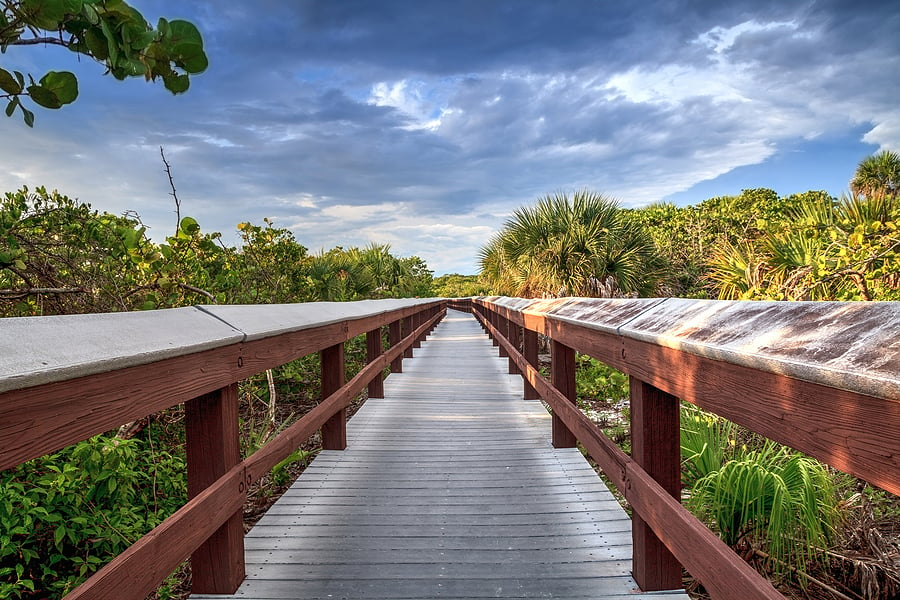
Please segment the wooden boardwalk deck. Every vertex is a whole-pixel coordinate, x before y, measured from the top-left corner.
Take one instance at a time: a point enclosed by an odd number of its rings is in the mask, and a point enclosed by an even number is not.
[[[639,593],[630,574],[631,537],[628,517],[577,450],[551,448],[549,416],[539,401],[523,401],[521,377],[507,375],[507,365],[471,316],[452,311],[411,359],[404,360],[402,373],[390,375],[385,382],[385,399],[370,399],[348,423],[348,450],[321,452],[299,479],[246,536],[247,578],[234,596],[193,595],[198,598],[380,598],[642,598],[657,600],[687,600],[682,592]]]

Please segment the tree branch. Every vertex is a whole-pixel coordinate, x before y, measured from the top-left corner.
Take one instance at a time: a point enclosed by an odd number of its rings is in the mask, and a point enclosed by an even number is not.
[[[60,38],[48,37],[36,37],[38,38],[15,39],[7,42],[7,45],[13,46],[22,45],[28,45],[51,44],[63,46],[68,46],[68,43],[64,40]]]
[[[11,289],[0,290],[0,298],[7,299],[17,299],[35,295],[48,295],[88,293],[88,290],[84,288],[30,288],[21,290],[9,290]]]
[[[175,204],[177,221],[175,234],[177,235],[180,227],[180,201],[177,196],[170,165],[165,156],[163,147],[160,145],[160,152],[162,160],[165,166],[165,171],[168,177],[171,189],[170,195],[173,197]]]

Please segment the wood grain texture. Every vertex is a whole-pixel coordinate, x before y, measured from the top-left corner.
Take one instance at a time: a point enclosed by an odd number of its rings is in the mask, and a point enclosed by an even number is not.
[[[681,491],[680,412],[678,399],[631,376],[629,383],[630,390],[632,459],[666,491],[674,498],[680,501]],[[632,527],[634,552],[633,563],[633,575],[640,586],[644,591],[667,590],[680,584],[682,577],[682,566],[641,516],[639,512],[634,512]]]
[[[340,343],[322,350],[320,354],[321,374],[321,397],[323,401],[343,387],[345,374],[344,345]],[[321,432],[323,450],[343,450],[347,447],[346,428],[346,407],[342,407],[323,424]]]
[[[549,416],[539,402],[523,402],[517,378],[505,373],[506,359],[500,359],[469,316],[450,315],[444,320],[403,372],[385,379],[385,399],[365,404],[348,423],[348,448],[342,452],[322,452],[247,536],[248,578],[232,598],[368,598],[372,599],[561,597],[574,598],[652,598],[636,592],[630,573],[630,522],[578,451],[550,447]],[[653,599],[687,600],[686,594],[674,592]]]
[[[551,340],[551,369],[552,385],[567,399],[574,404],[577,398],[575,375],[576,368],[575,361],[575,350],[555,340]],[[554,413],[552,423],[552,442],[555,448],[567,448],[576,446],[577,440],[575,436],[558,415]]]
[[[388,326],[388,332],[389,346],[392,348],[399,344],[402,339],[402,320],[396,320],[390,322]],[[398,373],[402,372],[402,361],[403,357],[402,354],[390,362],[390,368],[392,373]]]
[[[376,359],[383,353],[382,344],[382,331],[380,327],[366,333],[367,361],[369,363]],[[383,398],[384,394],[383,383],[383,377],[379,375],[372,379],[368,385],[367,392],[368,398]]]
[[[528,364],[537,369],[539,365],[538,360],[538,336],[536,331],[523,328],[523,351],[524,357]],[[523,376],[524,394],[524,399],[529,400],[538,399],[540,396],[527,378]],[[517,366],[519,374],[523,373],[522,369]],[[514,361],[516,357],[512,357]]]
[[[870,397],[728,363],[702,358],[695,355],[634,340],[626,340],[624,345],[628,363],[627,372],[669,393],[729,419],[769,438],[808,454],[840,470],[858,477],[900,496],[900,402]]]
[[[554,386],[540,375],[520,354],[516,359],[523,373],[565,425],[576,437],[613,483],[626,497],[634,510],[685,568],[704,585],[715,600],[728,600],[745,597],[772,600],[784,600],[782,595],[689,512],[631,458],[625,454],[596,427],[587,416]]]
[[[528,328],[550,336],[575,349],[671,394],[727,418],[769,438],[811,455],[835,468],[863,479],[900,496],[900,401],[869,396],[706,357],[602,331],[573,322],[556,319],[550,314],[517,311],[505,306],[495,306],[485,299],[474,299],[475,310],[487,311],[491,306],[508,318]]]
[[[245,472],[241,464],[232,469],[167,519],[150,533],[143,537],[66,596],[66,600],[140,600],[158,588],[159,584],[242,507],[246,498]]]
[[[195,498],[240,462],[240,452],[238,422],[238,384],[233,384],[185,403],[185,444],[188,474],[188,498]],[[233,593],[244,578],[243,516],[241,510],[237,510],[211,537],[192,553],[191,560],[192,590],[198,593]]]

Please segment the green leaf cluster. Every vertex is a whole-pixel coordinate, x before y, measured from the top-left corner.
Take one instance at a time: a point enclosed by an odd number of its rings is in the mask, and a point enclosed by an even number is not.
[[[159,523],[186,501],[185,462],[183,456],[158,450],[147,452],[147,442],[136,439],[126,440],[99,436],[0,473],[0,598],[30,598],[61,597]]]
[[[202,73],[209,66],[201,34],[189,21],[160,19],[154,30],[140,13],[122,0],[3,0],[0,4],[0,52],[11,46],[40,43],[63,46],[74,52],[100,62],[119,81],[131,77],[142,77],[149,81],[162,80],[166,88],[175,94],[188,91],[191,75]],[[76,100],[78,95],[78,83],[74,74],[67,71],[49,71],[36,82],[32,75],[0,68],[0,97],[8,99],[6,114],[11,117],[18,108],[26,124],[33,127],[34,115],[21,101],[24,96],[42,108],[57,109]]]

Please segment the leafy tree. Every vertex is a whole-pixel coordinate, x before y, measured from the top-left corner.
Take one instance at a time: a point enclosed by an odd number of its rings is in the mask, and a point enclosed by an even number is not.
[[[865,158],[860,162],[850,183],[851,191],[858,195],[862,195],[868,198],[873,198],[885,196],[894,197],[900,192],[900,153],[885,150]]]
[[[564,194],[544,197],[534,206],[518,209],[497,236],[481,250],[482,273],[495,292],[528,297],[569,295],[603,297],[633,294],[648,295],[656,291],[662,271],[662,262],[651,239],[636,222],[627,218],[615,202],[600,194],[584,190],[574,194],[571,199]]]
[[[787,211],[785,220],[769,224],[765,234],[757,239],[737,244],[722,243],[710,256],[708,279],[718,292],[719,298],[743,299],[830,300],[892,300],[900,298],[900,201],[888,196],[874,196],[870,199],[854,195],[837,201],[830,198],[810,195]]]
[[[477,275],[447,274],[434,279],[433,283],[434,293],[436,297],[449,298],[461,298],[488,295],[490,292],[490,288],[482,282],[481,278]]]
[[[713,197],[693,206],[677,207],[671,204],[658,204],[628,212],[628,216],[647,230],[668,263],[671,275],[662,291],[663,295],[683,297],[708,297],[710,293],[707,277],[709,255],[717,247],[739,247],[743,244],[761,237],[770,223],[780,222],[786,218],[786,211],[807,195],[827,197],[823,192],[813,192],[781,198],[771,188],[743,189],[740,195]]]
[[[9,46],[40,45],[58,45],[103,64],[108,72],[121,81],[129,77],[141,77],[151,81],[161,79],[167,89],[176,94],[186,92],[190,84],[190,75],[203,72],[208,64],[201,36],[196,27],[188,21],[159,19],[155,30],[138,11],[122,0],[1,0],[0,5],[0,48],[4,53]],[[33,75],[0,68],[0,98],[8,99],[6,114],[11,117],[18,107],[27,126],[33,126],[34,114],[21,101],[26,97],[42,108],[57,109],[76,100],[78,93],[78,80],[70,71],[49,71],[36,82]]]

